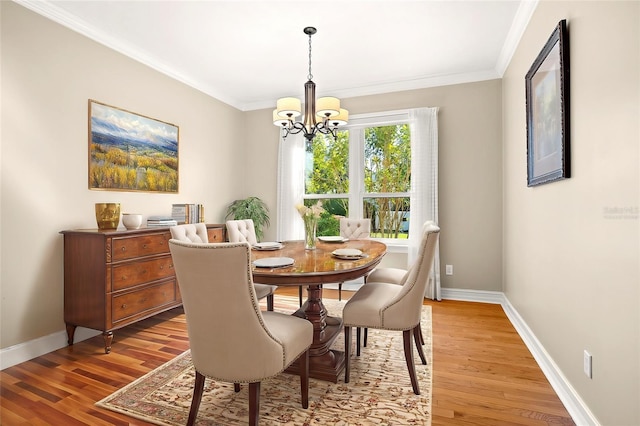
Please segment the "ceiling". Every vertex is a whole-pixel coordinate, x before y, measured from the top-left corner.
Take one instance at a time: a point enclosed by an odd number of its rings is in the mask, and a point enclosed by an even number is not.
[[[500,78],[503,73],[536,5],[538,0],[445,0],[439,1],[377,0],[201,1],[58,1],[14,0],[28,8],[243,111],[275,107],[275,99],[286,96],[303,97],[303,87],[308,75],[308,36],[303,33],[303,27],[314,26],[319,31],[312,38],[312,74],[317,96],[350,97]]]

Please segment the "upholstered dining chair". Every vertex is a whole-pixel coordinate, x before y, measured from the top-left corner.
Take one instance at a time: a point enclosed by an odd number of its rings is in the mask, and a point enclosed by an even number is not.
[[[206,226],[204,223],[196,223],[194,224],[183,224],[170,227],[170,230],[172,238],[182,241],[197,243],[208,243],[208,234]],[[274,311],[274,302],[273,295],[276,287],[264,284],[256,284],[254,285],[258,299],[266,298],[267,302],[267,311]]]
[[[171,238],[183,241],[187,241],[195,243],[208,243],[208,232],[205,223],[195,223],[193,224],[185,224],[177,225],[170,227]]]
[[[375,269],[366,277],[365,284],[368,282],[381,282],[398,285],[403,285],[408,275],[409,271],[404,269],[388,267],[380,267]],[[356,355],[360,356],[361,329],[357,327],[356,350]],[[424,346],[424,340],[420,326],[418,335],[414,335],[416,345]],[[367,347],[368,329],[364,328],[364,342],[362,346]],[[426,365],[426,359],[422,350],[418,350],[422,364]]]
[[[252,219],[247,219],[243,220],[229,220],[226,222],[227,236],[229,242],[246,242],[253,246],[258,243],[257,242],[254,223]],[[255,283],[254,286],[260,300],[265,297],[267,298],[267,311],[274,311],[274,293],[278,286]]]
[[[371,226],[371,219],[366,219],[340,218],[339,224],[340,230],[340,234],[343,238],[347,238],[351,240],[370,238]],[[343,282],[339,282],[338,285],[338,299],[341,300],[341,294]]]
[[[420,395],[413,356],[412,334],[417,342],[420,331],[420,323],[425,290],[429,279],[440,229],[434,222],[429,221],[423,225],[421,242],[416,262],[412,266],[404,278],[402,285],[382,282],[374,282],[370,279],[348,300],[343,309],[343,316],[345,340],[345,382],[349,383],[351,356],[351,333],[352,327],[403,331],[404,354],[413,390],[416,395]],[[416,344],[417,351],[422,353],[422,345]]]
[[[191,355],[195,369],[195,384],[187,425],[193,425],[196,419],[204,389],[205,378],[210,378],[218,381],[234,383],[234,391],[239,392],[241,383],[249,383],[249,425],[258,425],[261,381],[279,374],[297,360],[300,373],[301,401],[303,408],[308,408],[309,367],[309,348],[313,339],[313,326],[308,320],[291,315],[260,310],[252,280],[251,263],[251,248],[248,243],[192,243],[170,239],[169,244],[184,305]]]

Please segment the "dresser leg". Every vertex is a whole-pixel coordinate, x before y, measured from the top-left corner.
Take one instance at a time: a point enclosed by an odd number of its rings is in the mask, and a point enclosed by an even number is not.
[[[102,334],[104,341],[105,349],[105,353],[108,354],[110,353],[113,339],[113,333],[111,332],[103,332]]]
[[[71,324],[66,324],[66,329],[68,337],[68,345],[73,345],[74,338],[74,334],[76,329],[76,326]]]

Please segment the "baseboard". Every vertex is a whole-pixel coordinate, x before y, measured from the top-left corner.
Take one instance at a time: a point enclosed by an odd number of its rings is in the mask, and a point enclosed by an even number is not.
[[[0,350],[0,370],[10,367],[67,346],[67,335],[66,331],[61,331]],[[75,332],[74,341],[79,342],[90,338],[100,334],[99,331],[78,327]]]
[[[580,426],[600,426],[599,422],[553,360],[528,326],[503,293],[499,292],[457,289],[442,288],[442,299],[500,304],[508,318],[522,339],[560,399],[576,424]]]
[[[470,290],[462,289],[442,288],[441,291],[442,299],[453,300],[476,302],[496,304],[502,304],[505,299],[503,292],[488,291]]]

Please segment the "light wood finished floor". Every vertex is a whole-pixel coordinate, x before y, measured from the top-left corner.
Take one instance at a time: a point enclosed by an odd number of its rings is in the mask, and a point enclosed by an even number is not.
[[[432,307],[433,331],[433,425],[517,425],[574,424],[569,415],[499,305],[451,301],[429,302]],[[115,332],[112,353],[105,355],[102,338],[98,336],[0,371],[0,424],[5,426],[20,425],[147,425],[147,423],[113,412],[96,408],[94,403],[188,349],[188,341],[184,316],[181,309],[175,309]],[[278,294],[297,296],[297,289],[281,289]],[[337,299],[337,291],[324,289],[324,297]],[[348,298],[351,292],[343,291],[343,298]]]

